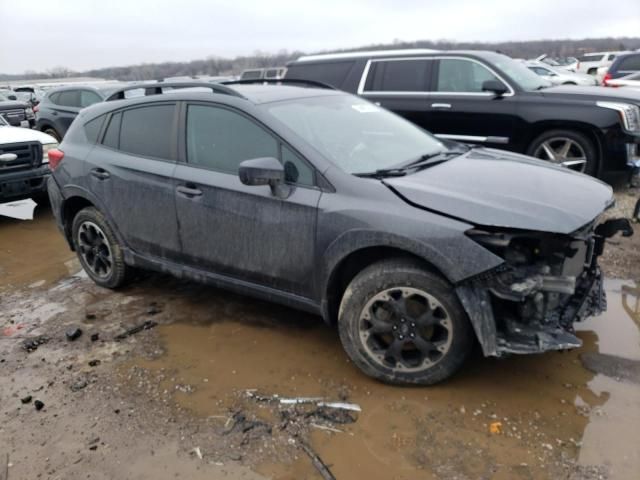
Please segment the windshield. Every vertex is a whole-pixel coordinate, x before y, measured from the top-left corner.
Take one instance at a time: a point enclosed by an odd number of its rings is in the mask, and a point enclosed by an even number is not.
[[[392,167],[418,159],[423,156],[436,154],[447,150],[444,144],[434,137],[406,120],[371,103],[350,95],[336,95],[298,99],[291,101],[271,103],[264,106],[271,114],[318,150],[322,154],[347,173],[359,174]]]
[[[521,62],[516,61],[502,54],[492,54],[488,56],[490,61],[512,79],[522,89],[526,91],[533,91],[548,87],[552,85],[549,81],[542,78],[531,70]]]

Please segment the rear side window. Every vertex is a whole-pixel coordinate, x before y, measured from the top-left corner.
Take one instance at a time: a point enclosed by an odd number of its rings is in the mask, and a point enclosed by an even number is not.
[[[120,133],[119,150],[136,155],[166,159],[172,159],[171,149],[175,106],[171,105],[155,105],[125,110],[122,114]]]
[[[237,173],[239,164],[245,160],[263,157],[279,157],[279,148],[277,140],[270,134],[254,122],[241,114],[222,108],[197,105],[190,105],[188,108],[186,137],[187,141],[187,159],[189,163],[228,173]]]
[[[105,115],[102,115],[84,124],[85,134],[90,143],[96,143],[104,120]]]
[[[623,71],[640,71],[640,55],[634,55],[626,57],[621,59],[619,64],[616,70]]]
[[[581,62],[599,62],[603,60],[604,59],[604,55],[583,55],[577,59]]]
[[[106,146],[111,148],[118,149],[119,147],[119,143],[120,129],[122,114],[117,112],[116,114],[112,115],[110,120],[102,143]]]
[[[55,104],[59,104],[59,100],[60,94],[61,93],[57,92],[49,95],[48,96],[49,101]]]
[[[398,60],[380,61],[372,62],[370,68],[365,87],[365,91],[411,92],[423,92],[427,90],[431,72],[431,67],[434,61],[423,59],[418,59],[414,60]]]
[[[464,59],[440,59],[436,87],[436,91],[443,92],[456,92],[479,93],[483,92],[482,85],[485,81],[492,80],[502,82],[484,66],[478,63]]]
[[[353,61],[343,61],[339,62],[330,62],[318,64],[308,64],[302,63],[289,66],[286,73],[286,78],[312,80],[322,82],[339,88],[342,86],[355,62]]]

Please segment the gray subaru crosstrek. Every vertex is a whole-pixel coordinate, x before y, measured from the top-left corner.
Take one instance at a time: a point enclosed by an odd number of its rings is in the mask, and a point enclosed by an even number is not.
[[[293,81],[288,85],[206,85],[207,91],[179,90],[128,100],[99,103],[79,113],[58,150],[49,153],[52,175],[48,189],[58,225],[89,276],[99,285],[114,289],[124,284],[133,268],[152,269],[212,284],[321,315],[328,322],[337,324],[346,353],[366,374],[390,383],[434,384],[458,371],[477,340],[487,357],[566,349],[581,346],[572,325],[606,308],[598,260],[608,236],[632,233],[627,220],[600,221],[602,213],[614,203],[610,186],[587,176],[522,155],[440,140],[398,116],[354,95]]]

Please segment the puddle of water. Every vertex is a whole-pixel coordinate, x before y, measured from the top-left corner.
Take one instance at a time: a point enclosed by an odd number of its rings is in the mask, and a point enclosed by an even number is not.
[[[610,312],[581,326],[579,334],[585,345],[576,351],[532,356],[515,356],[504,360],[486,359],[476,353],[460,374],[443,384],[427,388],[404,388],[387,386],[367,378],[346,359],[335,330],[322,324],[319,319],[299,312],[201,287],[187,286],[180,292],[164,290],[165,311],[175,322],[158,328],[166,354],[155,360],[135,360],[137,366],[165,371],[173,384],[194,386],[193,393],[175,393],[177,403],[202,417],[225,415],[236,405],[240,394],[247,389],[257,389],[262,393],[289,396],[321,396],[337,400],[342,393],[363,408],[357,423],[344,427],[345,433],[314,432],[311,438],[315,449],[339,479],[372,478],[398,479],[458,477],[463,478],[555,478],[563,472],[563,458],[577,458],[584,431],[594,420],[573,404],[579,396],[590,411],[607,412],[609,406],[631,410],[634,399],[624,392],[616,393],[614,386],[596,388],[597,377],[581,365],[580,353],[604,351],[635,357],[638,353],[637,328],[622,308],[615,284],[610,286]],[[264,464],[259,467],[260,472],[277,479],[302,478],[315,475],[308,459],[303,455],[291,465]],[[579,457],[583,464],[627,461],[614,453]],[[612,447],[617,434],[613,415],[599,415]],[[490,435],[489,423],[501,421],[504,434]],[[583,448],[603,452],[600,441],[594,445],[586,434]],[[634,437],[640,424],[621,440],[636,446],[640,440]],[[637,469],[640,463],[632,459],[628,462]],[[607,438],[596,429],[599,438]]]
[[[622,376],[622,381],[603,374],[596,375],[587,385],[597,395],[605,395],[609,398],[601,407],[592,412],[583,436],[583,445],[579,454],[579,463],[583,465],[607,465],[609,470],[609,479],[613,480],[617,479],[624,480],[637,477],[640,470],[640,374],[635,379],[616,374],[616,359],[620,357],[619,364],[635,366],[633,372],[640,371],[638,364],[640,360],[640,288],[629,282],[611,280],[606,283],[608,294],[608,312],[600,317],[588,320],[579,328],[596,331],[598,339],[598,352],[607,356],[599,357],[592,357],[593,367],[615,377]],[[598,361],[604,362],[602,366],[598,367]]]
[[[67,275],[69,270],[65,263],[75,258],[75,254],[69,250],[65,240],[55,225],[49,206],[43,205],[37,207],[34,220],[30,221],[11,219],[0,215],[0,287],[11,285],[26,285],[43,280],[49,284]]]

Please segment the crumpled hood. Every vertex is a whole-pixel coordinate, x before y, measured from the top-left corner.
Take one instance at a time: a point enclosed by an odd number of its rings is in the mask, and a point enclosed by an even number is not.
[[[471,150],[463,155],[407,176],[384,179],[384,183],[404,199],[415,206],[440,213],[466,221],[477,226],[491,226],[569,234],[593,220],[612,202],[612,189],[604,183],[591,177],[526,156],[499,150],[478,148]]]

